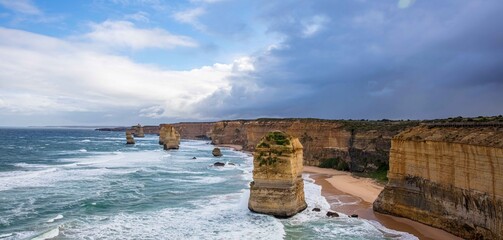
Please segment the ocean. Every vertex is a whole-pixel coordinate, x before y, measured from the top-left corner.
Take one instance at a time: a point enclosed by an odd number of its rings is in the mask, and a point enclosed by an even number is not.
[[[247,207],[249,192],[249,183],[252,179],[252,155],[222,147],[223,157],[217,158],[211,155],[213,147],[209,141],[181,140],[180,150],[164,151],[158,143],[158,136],[148,135],[144,138],[136,138],[136,144],[132,146],[125,145],[125,135],[121,132],[102,132],[84,129],[72,129],[0,128],[0,240],[13,239],[417,239],[412,235],[387,229],[377,222],[348,217],[342,213],[340,218],[329,218],[324,215],[331,206],[321,194],[321,189],[307,174],[303,175],[308,208],[290,219],[279,219],[269,216],[250,212]],[[214,168],[213,163],[218,161],[235,164]],[[315,207],[322,208],[321,212],[310,211]]]

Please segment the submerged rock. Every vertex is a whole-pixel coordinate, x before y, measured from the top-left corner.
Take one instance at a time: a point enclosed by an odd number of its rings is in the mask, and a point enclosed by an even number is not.
[[[351,217],[354,218],[358,218],[358,215],[356,214],[352,214]]]
[[[339,214],[335,212],[329,211],[328,211],[326,215],[328,217],[339,217]]]
[[[225,166],[225,163],[220,162],[216,162],[215,161],[214,166]]]
[[[255,149],[253,162],[254,166],[253,175],[253,181],[250,185],[250,195],[248,207],[251,211],[261,213],[272,215],[278,217],[290,217],[303,210],[307,207],[304,194],[304,186],[302,177],[303,161],[303,148],[299,140],[279,131],[271,132],[264,136]]]
[[[160,130],[159,133],[159,144],[163,145],[165,151],[166,150],[175,149],[179,149],[180,141],[180,135],[173,126],[164,124],[161,124]]]
[[[313,208],[312,211],[319,212],[322,210],[319,208]]]
[[[212,151],[213,156],[219,157],[222,156],[221,150],[217,147],[218,148],[214,148]]]
[[[135,144],[135,141],[131,132],[127,131],[126,132],[126,144]]]

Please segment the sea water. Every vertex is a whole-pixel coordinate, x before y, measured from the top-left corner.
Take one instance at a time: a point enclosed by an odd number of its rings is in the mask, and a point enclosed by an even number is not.
[[[222,147],[223,158],[212,157],[213,146],[207,141],[182,140],[179,150],[164,151],[158,143],[158,136],[148,135],[144,138],[136,138],[136,145],[126,145],[124,132],[103,132],[81,129],[17,129],[1,128],[0,133],[0,240],[13,239],[330,239],[416,239],[412,235],[387,229],[375,222],[349,217],[343,214],[338,218],[329,218],[324,215],[331,205],[321,195],[321,189],[308,175],[304,175],[305,192],[308,209],[289,219],[279,219],[269,216],[250,212],[247,207],[249,192],[249,183],[252,179],[252,156]],[[216,161],[228,163],[225,167],[213,167]],[[314,207],[322,208],[321,212],[309,211]]]

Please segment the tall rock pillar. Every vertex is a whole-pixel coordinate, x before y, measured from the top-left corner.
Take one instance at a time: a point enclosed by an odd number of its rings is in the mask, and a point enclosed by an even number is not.
[[[275,131],[269,133],[261,139],[255,149],[253,162],[254,166],[253,175],[253,181],[250,185],[250,195],[248,207],[251,211],[261,213],[272,215],[278,217],[290,217],[303,210],[307,207],[304,195],[304,188],[302,176],[303,162],[303,148],[299,140],[279,131]]]
[[[180,135],[173,126],[164,124],[160,124],[159,139],[159,144],[163,145],[165,150],[174,149],[178,149],[180,144]]]

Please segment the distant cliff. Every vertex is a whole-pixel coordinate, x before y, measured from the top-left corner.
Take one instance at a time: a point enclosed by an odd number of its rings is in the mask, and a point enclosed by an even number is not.
[[[503,124],[451,123],[423,125],[403,132],[393,138],[389,163],[390,169],[388,174],[389,182],[374,204],[374,209],[379,212],[405,217],[436,227],[441,228],[467,239],[503,239]]]
[[[349,163],[352,172],[371,172],[376,170],[380,167],[387,167],[392,137],[408,127],[419,125],[418,121],[353,121],[309,119],[258,119],[256,120],[240,120],[216,122],[213,126],[210,136],[214,144],[233,144],[242,145],[245,150],[253,151],[259,140],[269,132],[276,130],[282,131],[299,139],[304,147],[304,165],[317,166],[326,159],[338,157]]]

